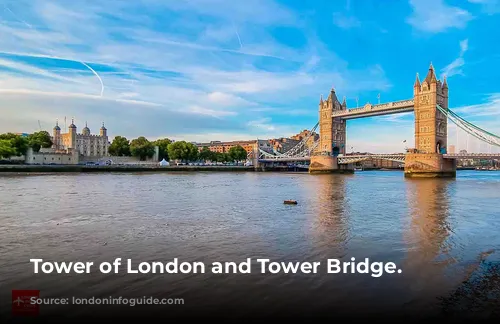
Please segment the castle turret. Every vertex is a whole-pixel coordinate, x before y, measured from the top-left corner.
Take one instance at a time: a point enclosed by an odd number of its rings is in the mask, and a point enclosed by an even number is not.
[[[56,120],[56,124],[53,129],[53,143],[52,147],[57,150],[59,150],[61,147],[61,129],[58,124],[58,120]]]
[[[68,148],[75,149],[76,149],[76,145],[77,129],[76,125],[74,123],[74,118],[72,118],[72,121],[68,128],[69,138],[69,143]]]
[[[87,123],[86,121],[85,126],[82,130],[82,134],[85,135],[90,135],[90,130],[87,125]]]
[[[107,130],[104,125],[104,121],[102,124],[102,127],[100,129],[100,136],[106,137],[107,135]]]

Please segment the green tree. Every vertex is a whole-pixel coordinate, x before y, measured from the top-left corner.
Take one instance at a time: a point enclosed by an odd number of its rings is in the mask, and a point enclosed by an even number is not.
[[[10,147],[11,147],[15,150],[14,154],[9,155],[11,156],[16,155],[16,156],[20,156],[25,154],[28,147],[29,147],[28,138],[23,136],[12,133],[7,133],[3,134],[0,134],[0,140],[6,140],[10,142]]]
[[[154,155],[155,151],[153,143],[146,139],[146,138],[142,136],[136,139],[135,139],[130,142],[130,152],[132,155],[140,158],[140,160],[144,160],[149,157],[150,158]]]
[[[237,146],[231,147],[229,150],[228,154],[232,162],[233,161],[239,161],[246,160],[247,156],[247,152],[246,151],[242,146],[238,145]]]
[[[207,146],[203,147],[201,151],[199,152],[199,156],[200,160],[205,161],[211,161],[215,160],[214,157],[214,152],[210,151],[210,150]]]
[[[168,156],[173,160],[190,161],[194,161],[198,159],[198,149],[196,145],[183,141],[171,143],[168,147]]]
[[[0,158],[8,158],[17,154],[17,153],[16,149],[12,146],[12,141],[7,139],[0,139]]]
[[[168,151],[168,147],[172,142],[170,139],[166,138],[162,139],[159,139],[152,143],[154,144],[154,145],[159,147],[159,161],[163,160],[164,158],[167,162],[169,160]]]
[[[33,149],[34,152],[38,152],[41,148],[50,148],[53,144],[50,134],[46,131],[40,131],[29,135],[28,138],[28,142],[29,146]]]
[[[124,137],[120,136],[116,136],[111,144],[108,149],[109,154],[113,156],[129,156],[131,155],[130,150],[130,144],[128,139]]]
[[[227,154],[219,152],[216,152],[215,155],[215,159],[213,159],[217,162],[226,162],[227,160]]]

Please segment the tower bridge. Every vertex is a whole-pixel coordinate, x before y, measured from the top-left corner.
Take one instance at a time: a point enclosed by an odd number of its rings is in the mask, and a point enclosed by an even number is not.
[[[325,99],[321,96],[319,104],[319,121],[311,130],[310,135],[288,151],[283,153],[275,152],[267,152],[256,147],[249,155],[257,163],[281,163],[296,162],[300,163],[309,162],[309,173],[325,173],[344,172],[351,169],[354,163],[370,159],[384,159],[404,163],[405,177],[456,177],[456,163],[457,159],[500,158],[500,154],[484,154],[478,153],[456,154],[449,154],[447,150],[448,120],[452,122],[458,127],[474,137],[488,144],[500,147],[500,137],[485,130],[465,120],[448,108],[449,90],[446,78],[442,81],[437,79],[432,63],[425,78],[421,83],[418,72],[413,87],[413,98],[373,105],[368,103],[362,107],[348,109],[345,99],[340,104],[334,89],[330,91],[329,96]],[[414,111],[415,121],[415,148],[409,149],[406,153],[353,155],[346,154],[346,131],[347,121],[353,119],[401,113]],[[310,138],[319,126],[319,140],[312,142]]]

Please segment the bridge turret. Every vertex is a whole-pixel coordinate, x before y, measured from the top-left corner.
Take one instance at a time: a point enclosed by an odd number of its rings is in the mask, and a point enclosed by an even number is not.
[[[414,96],[415,96],[420,92],[421,88],[421,84],[419,78],[419,74],[417,71],[416,75],[416,79],[414,85]]]
[[[341,105],[343,110],[346,110],[347,108],[346,98],[344,95],[343,100],[342,105]]]
[[[330,91],[330,93],[328,97],[327,101],[334,103],[338,101],[338,99],[335,92],[335,89],[332,87]]]
[[[434,69],[434,68],[431,62],[429,68],[429,69],[426,77],[424,81],[428,85],[430,90],[434,92],[438,91],[437,90],[437,80]]]

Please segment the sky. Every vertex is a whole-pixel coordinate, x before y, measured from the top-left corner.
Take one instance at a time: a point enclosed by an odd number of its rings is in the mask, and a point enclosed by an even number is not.
[[[349,109],[368,103],[387,102],[412,98],[416,72],[423,80],[431,62],[441,80],[446,74],[449,87],[449,106],[462,117],[491,132],[500,134],[500,35],[500,0],[412,0],[390,1],[368,0],[253,0],[241,1],[219,0],[72,0],[0,0],[0,132],[32,132],[41,129],[51,131],[58,118],[60,127],[68,126],[73,118],[80,131],[86,123],[94,134],[104,121],[110,138],[119,135],[132,139],[140,136],[202,142],[287,137],[313,127],[318,120],[319,95],[327,96],[333,86],[340,100],[345,96]],[[347,150],[378,153],[399,152],[414,145],[413,112],[348,121]],[[490,150],[449,125],[449,143],[477,152]]]

